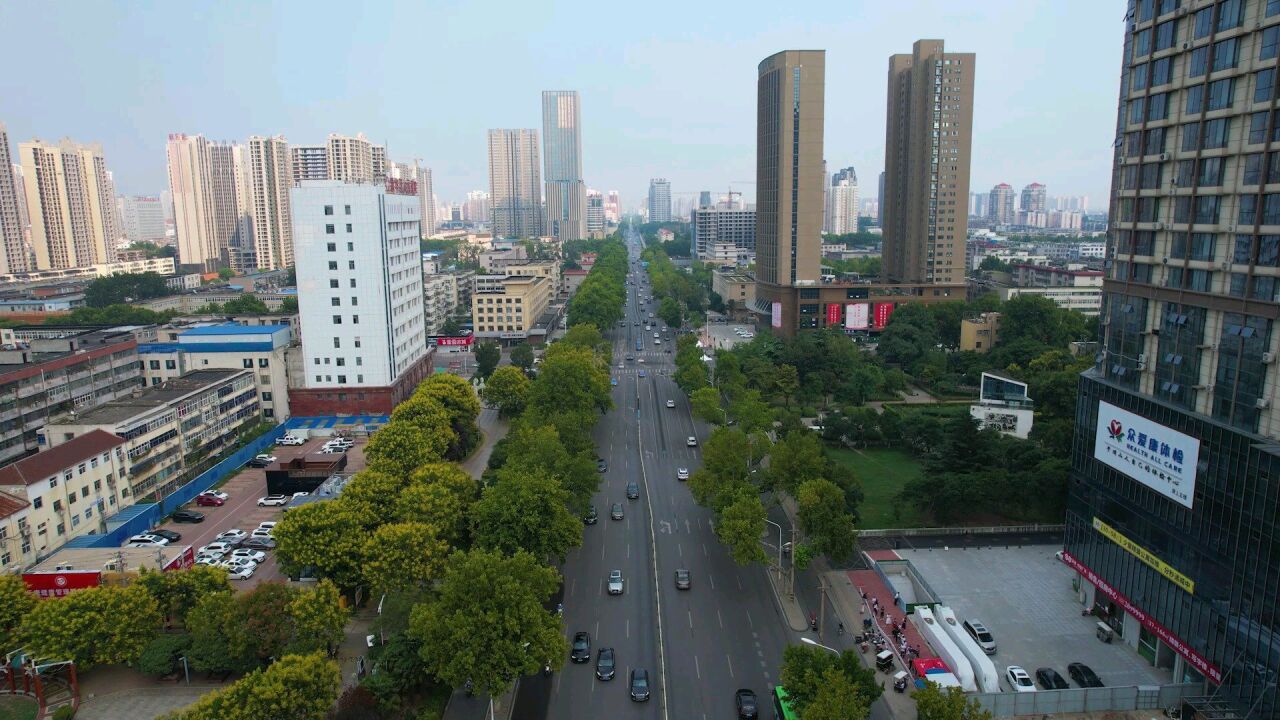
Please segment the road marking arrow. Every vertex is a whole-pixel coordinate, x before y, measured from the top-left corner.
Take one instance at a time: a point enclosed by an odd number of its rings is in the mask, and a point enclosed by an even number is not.
[[[671,522],[663,520],[659,522],[662,527],[661,532],[665,534],[672,534]]]

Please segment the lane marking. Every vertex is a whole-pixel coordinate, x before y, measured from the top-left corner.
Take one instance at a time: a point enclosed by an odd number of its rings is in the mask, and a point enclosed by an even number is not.
[[[712,590],[715,590],[714,579],[712,575],[708,574],[708,579],[711,586]]]
[[[691,630],[693,627],[693,622],[692,617],[691,610],[687,610],[688,623]]]
[[[746,610],[746,616],[750,627],[754,628],[754,625],[753,620],[748,610],[747,612]]]
[[[683,557],[682,549],[682,545],[679,543],[677,543],[678,556]]]
[[[723,629],[724,625],[720,610],[717,607],[716,613],[719,626]]]
[[[726,658],[728,666],[730,677],[734,677],[733,666],[732,667],[731,657],[726,653]]]
[[[705,543],[702,544],[702,549],[704,553],[704,556],[709,557],[709,553],[707,547]]]
[[[647,472],[645,467],[643,438],[641,430],[641,423],[637,422],[636,431],[641,481],[644,486],[644,497],[648,511],[649,529],[651,545],[650,554],[653,582],[657,631],[657,645],[662,696],[661,703],[663,720],[669,720],[664,639],[662,621],[661,598],[661,586],[658,573],[657,548],[653,509],[651,499],[652,494],[647,482]],[[628,621],[628,638],[629,636],[629,619]]]
[[[629,633],[629,620],[628,618],[625,622],[625,635],[628,640],[630,636]]]
[[[701,677],[700,672],[700,667],[698,659],[696,655],[694,655],[696,676],[700,681]]]

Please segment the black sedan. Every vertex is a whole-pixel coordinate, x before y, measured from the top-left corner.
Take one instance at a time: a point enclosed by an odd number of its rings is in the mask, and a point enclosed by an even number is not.
[[[608,469],[608,465],[606,460],[602,458],[597,458],[597,471],[604,474]]]
[[[689,570],[685,569],[677,569],[675,572],[675,585],[678,590],[689,590],[691,586],[691,574]]]
[[[204,521],[205,515],[197,511],[189,510],[178,510],[172,514],[172,521],[179,523],[200,523]]]
[[[634,481],[629,481],[626,487],[626,495],[628,499],[638,499],[639,495],[639,487],[638,483]]]
[[[613,648],[602,648],[598,651],[596,667],[596,674],[597,678],[603,681],[607,681],[612,680],[615,676],[615,657]]]
[[[758,716],[758,708],[756,694],[751,689],[738,689],[735,694],[735,702],[737,710],[737,717],[741,720],[755,720]]]
[[[630,674],[630,696],[633,701],[638,702],[648,701],[650,696],[649,681],[647,670],[641,669],[633,669]]]
[[[182,536],[178,533],[170,530],[158,528],[149,530],[148,534],[154,535],[165,539],[172,543],[180,541]]]
[[[1055,669],[1047,667],[1042,667],[1035,670],[1035,677],[1044,690],[1069,689],[1069,684]]]
[[[1081,688],[1104,687],[1105,685],[1090,667],[1082,663],[1072,663],[1068,665],[1068,673],[1071,678]]]
[[[586,632],[577,632],[574,636],[572,644],[571,661],[575,663],[585,663],[590,661],[591,654],[590,649],[590,635]]]
[[[597,511],[594,505],[591,505],[583,519],[585,525],[593,525],[597,523],[598,517]]]

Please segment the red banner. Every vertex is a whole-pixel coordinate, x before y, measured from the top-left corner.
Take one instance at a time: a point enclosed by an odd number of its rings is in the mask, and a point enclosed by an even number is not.
[[[1101,593],[1119,605],[1143,626],[1185,659],[1202,674],[1216,684],[1222,684],[1222,675],[1221,670],[1189,646],[1178,637],[1135,605],[1127,598],[1068,552],[1063,551],[1064,562],[1077,571]]]
[[[887,324],[895,308],[894,303],[878,303],[874,305],[873,316],[873,329],[883,329]]]
[[[41,598],[62,597],[75,590],[96,587],[101,584],[101,571],[80,570],[79,571],[45,572],[23,573],[23,580],[29,590]]]
[[[388,178],[385,182],[385,191],[392,194],[407,195],[413,196],[418,194],[418,185],[416,181],[404,179]]]
[[[192,546],[185,546],[180,553],[167,563],[161,568],[165,571],[188,569],[194,566],[194,562],[195,552]]]
[[[459,337],[440,337],[435,339],[438,346],[471,346],[474,341],[474,335]]]
[[[831,303],[826,306],[826,325],[829,327],[834,327],[839,325],[841,321],[841,305],[836,303]]]

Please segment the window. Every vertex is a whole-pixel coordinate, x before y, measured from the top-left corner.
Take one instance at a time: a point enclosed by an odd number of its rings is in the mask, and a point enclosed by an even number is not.
[[[336,306],[334,307],[340,306],[340,298],[336,297],[332,297],[334,298],[331,298],[331,306]]]
[[[1280,235],[1263,235],[1259,237],[1258,250],[1256,265],[1268,267],[1276,267],[1280,266]]]
[[[268,391],[263,391],[261,395],[262,400],[269,402],[273,400],[272,392]]]
[[[354,251],[354,243],[348,241],[347,245],[347,249],[350,253],[350,251]]]
[[[1255,223],[1257,212],[1257,195],[1246,194],[1239,196],[1238,224],[1246,224],[1251,225]]]
[[[1140,197],[1137,203],[1137,222],[1154,222],[1158,220],[1160,199],[1151,197]]]
[[[338,375],[337,378],[337,382],[340,384],[346,384],[347,380],[346,376],[344,375]]]
[[[339,287],[339,281],[335,278],[331,278],[329,282],[331,289],[335,289]]]
[[[1181,135],[1182,139],[1181,148],[1184,151],[1193,151],[1198,148],[1199,142],[1200,123],[1196,122],[1181,125]]]
[[[1157,155],[1165,152],[1166,127],[1147,129],[1145,137],[1145,145],[1143,154],[1148,155]]]
[[[1259,60],[1271,59],[1277,57],[1277,45],[1280,44],[1280,25],[1273,25],[1263,30],[1260,37]]]
[[[1123,168],[1121,180],[1123,190],[1134,190],[1138,188],[1139,167],[1136,165],[1128,165]]]
[[[1143,139],[1141,131],[1132,131],[1125,134],[1125,153],[1126,157],[1136,157],[1143,154]]]
[[[1145,57],[1151,53],[1152,30],[1148,28],[1134,34],[1133,45],[1133,59],[1136,60]]]
[[[1199,186],[1218,186],[1222,185],[1225,161],[1223,157],[1214,157],[1212,158],[1202,158],[1201,163],[1199,181]]]
[[[355,270],[355,262],[355,260],[348,261],[348,269],[351,270]]]
[[[1253,100],[1255,103],[1260,102],[1270,102],[1273,98],[1273,92],[1275,80],[1275,68],[1270,68],[1254,74],[1255,84]]]
[[[1198,39],[1208,37],[1212,31],[1212,18],[1213,8],[1210,6],[1197,11],[1194,16],[1193,38]]]
[[[1148,99],[1146,117],[1147,121],[1167,120],[1168,112],[1168,105],[1169,93],[1159,93],[1150,96]]]
[[[165,368],[169,370],[176,370],[176,360],[165,360]]]
[[[1280,0],[1266,0],[1265,13],[1264,17],[1271,17],[1277,14],[1280,14]]]
[[[1154,61],[1151,65],[1151,74],[1150,87],[1158,87],[1171,82],[1171,77],[1172,59],[1167,57]]]
[[[331,205],[324,205],[324,215],[329,216],[334,215],[334,207]]]
[[[1226,147],[1228,143],[1231,118],[1219,118],[1205,122],[1205,128],[1203,145],[1204,149],[1214,149]]]
[[[258,358],[257,364],[259,368],[264,368],[269,367],[269,358]]]
[[[1142,23],[1153,19],[1155,10],[1154,0],[1139,0],[1138,9],[1137,22]]]
[[[335,234],[335,225],[331,224],[325,224],[325,234]]]
[[[1241,26],[1243,22],[1243,0],[1226,0],[1219,4],[1217,31],[1220,32]]]
[[[345,225],[346,230],[347,234],[353,232],[353,226],[350,222]]]
[[[1161,185],[1162,171],[1163,163],[1156,162],[1152,163],[1147,163],[1141,166],[1141,173],[1140,188],[1145,189],[1159,189]]]
[[[1214,252],[1216,235],[1212,233],[1194,233],[1191,235],[1190,248],[1190,259],[1198,261],[1212,261],[1214,258]]]
[[[1144,63],[1130,68],[1129,77],[1129,88],[1130,92],[1142,90],[1148,87],[1148,72],[1149,68],[1148,64]]]
[[[332,323],[336,325],[342,324],[342,315],[332,315]]]
[[[156,360],[149,361],[149,366],[151,370],[160,370],[160,361]]]
[[[1262,224],[1267,225],[1280,225],[1280,194],[1264,194]]]
[[[1176,39],[1178,21],[1175,19],[1158,24],[1155,28],[1155,50],[1160,51],[1173,47]]]
[[[1192,50],[1188,57],[1187,65],[1189,78],[1201,77],[1207,73],[1208,61],[1210,47],[1206,45]]]
[[[327,248],[326,248],[328,252],[335,252],[336,250],[336,243],[329,242],[331,243],[327,243]]]
[[[353,315],[352,318],[352,323],[355,324],[359,324],[359,316],[357,315]]]
[[[1141,123],[1145,113],[1146,103],[1146,98],[1139,97],[1129,101],[1128,106],[1128,123],[1135,124]]]
[[[1242,179],[1242,183],[1246,185],[1257,185],[1261,183],[1263,154],[1259,153],[1255,153],[1244,156]]]
[[[251,358],[242,358],[242,367],[245,369],[251,369],[253,366],[253,362]]]
[[[32,504],[34,509],[41,509],[43,506],[43,500],[40,496],[33,499]]]
[[[354,306],[358,306],[358,297],[352,295],[351,300],[351,305]]]
[[[357,286],[357,282],[355,278],[350,278],[349,281],[349,285],[351,288],[355,288]]]
[[[1172,12],[1179,8],[1181,4],[1181,0],[1159,0],[1158,5],[1157,15],[1162,16]]]
[[[1235,37],[1214,43],[1213,48],[1213,57],[1212,72],[1238,67],[1238,41]]]
[[[1174,181],[1174,185],[1181,187],[1189,187],[1194,184],[1195,176],[1195,168],[1196,162],[1194,159],[1178,160]]]
[[[334,271],[338,270],[338,265],[336,261],[328,261],[328,268],[330,271]]]

